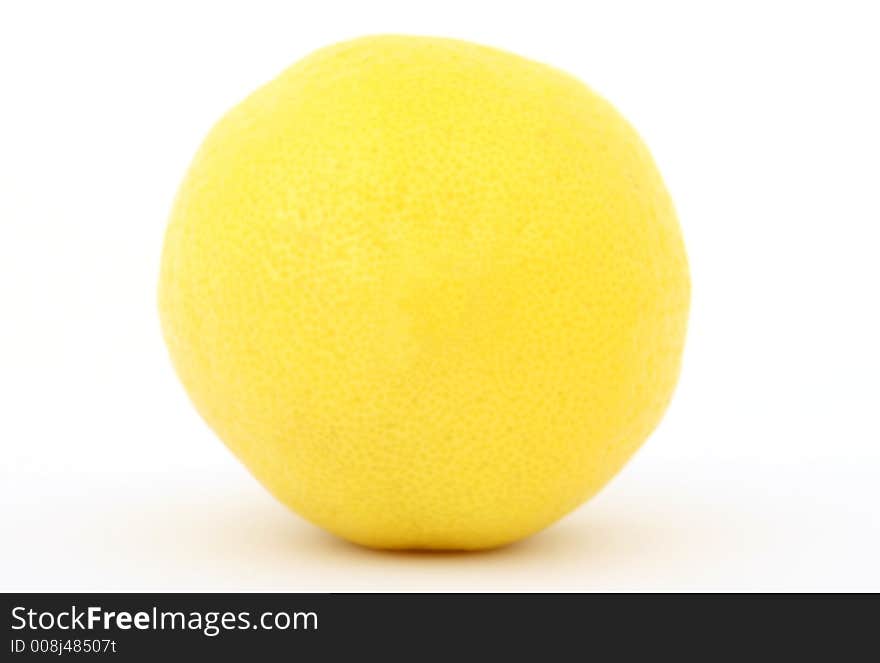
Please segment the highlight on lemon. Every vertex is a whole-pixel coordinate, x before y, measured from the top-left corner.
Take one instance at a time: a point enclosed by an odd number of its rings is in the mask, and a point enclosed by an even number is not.
[[[380,548],[481,549],[510,543],[545,528],[592,496],[616,474],[660,422],[679,375],[689,304],[689,270],[673,205],[650,154],[636,132],[609,103],[569,74],[506,52],[457,40],[378,35],[317,50],[250,95],[218,122],[199,149],[176,197],[164,242],[158,301],[163,331],[175,369],[200,415],[258,480],[282,502],[313,523],[354,542]]]

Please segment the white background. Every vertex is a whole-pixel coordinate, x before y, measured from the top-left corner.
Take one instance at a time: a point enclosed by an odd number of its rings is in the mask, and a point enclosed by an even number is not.
[[[0,567],[0,590],[880,590],[880,313],[880,108],[878,20],[869,3],[478,2],[319,2],[268,3],[4,2],[0,11]],[[192,409],[167,360],[154,306],[161,238],[172,196],[193,152],[220,113],[315,47],[358,35],[384,32],[453,36],[498,46],[569,70],[610,99],[644,134],[676,200],[690,255],[694,288],[690,333],[681,385],[664,423],[628,467],[599,497],[542,534],[506,549],[482,554],[379,553],[348,545],[308,525],[273,501],[213,436]]]

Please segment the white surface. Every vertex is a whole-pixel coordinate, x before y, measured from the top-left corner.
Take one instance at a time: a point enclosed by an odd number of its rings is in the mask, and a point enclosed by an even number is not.
[[[807,463],[764,465],[758,462],[650,462],[646,453],[595,500],[543,533],[507,548],[483,553],[407,553],[370,551],[348,544],[294,517],[234,465],[224,472],[156,472],[124,475],[26,476],[4,481],[4,563],[0,583],[4,590],[210,591],[221,590],[288,591],[560,591],[851,590],[880,589],[876,469],[854,465]]]
[[[871,3],[738,3],[723,11],[712,3],[444,2],[174,3],[5,3],[0,11],[0,332],[0,590],[263,589],[277,590],[880,589],[880,351],[880,195],[880,93],[876,84],[880,55]],[[682,382],[667,419],[629,467],[598,498],[541,535],[502,551],[472,555],[389,554],[361,550],[324,535],[274,503],[203,425],[184,396],[166,359],[153,304],[163,227],[174,190],[203,134],[228,106],[316,46],[376,31],[454,36],[496,45],[570,70],[612,100],[644,134],[676,199],[691,258],[694,286],[692,321]]]

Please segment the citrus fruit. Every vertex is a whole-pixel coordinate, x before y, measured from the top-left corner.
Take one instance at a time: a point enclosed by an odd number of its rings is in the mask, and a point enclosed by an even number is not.
[[[177,373],[202,417],[242,462],[279,499],[308,520],[353,542],[381,548],[479,549],[510,543],[549,525],[593,495],[615,474],[658,424],[678,378],[689,303],[689,271],[674,207],[648,151],[633,129],[610,104],[570,75],[512,54],[458,40],[397,36],[361,38],[316,51],[249,96],[220,120],[199,149],[175,200],[164,244],[158,295],[163,332]]]

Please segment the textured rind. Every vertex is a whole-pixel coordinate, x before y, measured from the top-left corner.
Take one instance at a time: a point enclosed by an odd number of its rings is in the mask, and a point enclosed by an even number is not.
[[[280,500],[316,524],[352,541],[374,547],[475,549],[507,544],[547,526],[597,492],[623,465],[661,419],[677,380],[689,306],[688,264],[673,207],[652,159],[636,133],[608,103],[567,74],[504,52],[454,40],[385,36],[347,42],[315,52],[248,97],[217,124],[200,149],[179,191],[166,232],[158,299],[163,330],[176,370],[201,415],[258,479]]]

